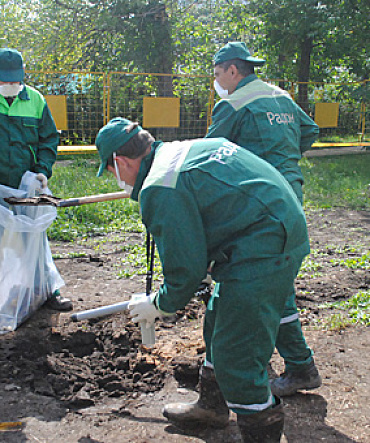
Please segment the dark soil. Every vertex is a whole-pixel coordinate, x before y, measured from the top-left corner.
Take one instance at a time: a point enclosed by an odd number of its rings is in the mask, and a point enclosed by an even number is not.
[[[161,413],[164,403],[175,400],[188,401],[196,398],[197,373],[204,356],[204,344],[202,340],[202,326],[204,303],[194,299],[185,310],[164,321],[158,321],[156,327],[157,344],[152,348],[142,348],[139,330],[124,313],[99,319],[71,322],[69,313],[57,313],[44,306],[14,332],[0,336],[0,441],[12,443],[29,442],[67,443],[174,442],[241,442],[234,415],[231,414],[230,425],[224,430],[201,428],[185,431],[170,425]],[[370,372],[366,357],[370,342],[369,329],[363,326],[352,326],[332,331],[325,329],[325,322],[334,311],[318,307],[324,303],[346,299],[362,290],[369,290],[370,276],[364,269],[349,269],[337,262],[365,252],[369,244],[370,213],[338,209],[334,210],[307,211],[312,251],[310,263],[303,268],[297,283],[297,303],[303,311],[301,317],[307,339],[312,348],[323,379],[323,385],[319,390],[299,394],[285,399],[286,421],[284,441],[295,442],[370,442],[369,382]],[[75,312],[130,299],[131,294],[145,291],[145,276],[137,275],[129,279],[117,279],[118,265],[124,253],[120,247],[124,242],[144,241],[139,234],[113,234],[107,237],[104,244],[99,237],[79,244],[51,244],[52,251],[65,256],[69,252],[84,252],[84,258],[63,258],[55,261],[66,283],[63,294],[73,299]],[[272,377],[284,370],[280,356],[274,353],[270,370]],[[1,422],[19,422],[13,430],[1,431]],[[95,247],[100,240],[100,248]]]

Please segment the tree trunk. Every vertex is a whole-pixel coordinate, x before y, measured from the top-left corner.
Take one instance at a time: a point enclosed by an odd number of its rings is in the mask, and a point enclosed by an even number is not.
[[[298,93],[298,97],[297,102],[307,114],[309,112],[308,87],[307,83],[310,77],[310,59],[312,51],[313,45],[313,37],[304,37],[306,38],[302,41],[300,51],[301,49],[300,63],[298,73],[298,82],[303,82],[299,84]]]
[[[156,68],[156,72],[172,74],[173,62],[172,40],[171,31],[171,24],[166,9],[165,4],[155,16],[155,36],[156,54],[159,55],[155,64]],[[158,76],[157,79],[158,95],[162,97],[173,97],[173,76]],[[161,128],[159,132],[162,138],[166,141],[170,141],[176,139],[176,128]]]
[[[283,53],[279,53],[278,58],[279,76],[280,80],[284,78],[284,65],[286,58],[286,57]],[[283,89],[287,89],[285,87],[285,82],[283,81],[279,81],[279,87]]]

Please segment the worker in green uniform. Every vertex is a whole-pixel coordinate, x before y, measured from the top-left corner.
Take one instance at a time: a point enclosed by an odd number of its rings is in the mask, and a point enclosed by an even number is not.
[[[40,189],[47,187],[48,179],[52,174],[52,167],[56,159],[59,136],[53,119],[44,97],[33,88],[24,84],[24,67],[22,55],[17,50],[9,48],[0,48],[0,184],[13,188],[18,188],[23,175],[27,171],[35,172],[40,184]],[[58,288],[48,299],[48,306],[53,309],[65,311],[73,309],[72,302],[61,295]]]
[[[301,203],[303,203],[303,195],[302,191],[303,177],[299,163],[303,153],[310,148],[318,134],[319,128],[309,116],[294,102],[286,91],[258,79],[253,69],[264,64],[265,60],[253,57],[244,42],[229,42],[214,55],[215,87],[222,99],[215,105],[212,116],[212,122],[206,137],[224,137],[254,153],[274,166],[290,184]],[[272,391],[279,396],[291,395],[302,389],[313,389],[319,387],[322,381],[312,356],[312,351],[308,346],[303,335],[295,301],[294,289],[286,305],[277,341],[277,348],[285,362],[285,372],[275,380],[271,380]]]
[[[212,297],[206,309],[204,335],[206,346],[206,360],[200,374],[200,396],[196,403],[166,405],[163,415],[176,424],[206,423],[212,426],[225,427],[228,423],[229,409],[235,412],[244,442],[279,442],[282,433],[284,420],[283,406],[279,398],[271,394],[267,371],[267,366],[273,351],[286,301],[292,292],[295,278],[305,255],[310,252],[304,212],[291,187],[277,170],[260,158],[224,138],[200,139],[168,143],[156,142],[152,136],[135,123],[119,117],[112,120],[98,132],[96,144],[101,160],[98,176],[106,169],[114,173],[121,188],[130,189],[132,200],[139,201],[143,223],[155,239],[163,270],[164,281],[157,293],[132,298],[129,307],[134,321],[151,325],[160,315],[173,314],[188,303],[212,264],[212,278],[220,285],[217,297]]]

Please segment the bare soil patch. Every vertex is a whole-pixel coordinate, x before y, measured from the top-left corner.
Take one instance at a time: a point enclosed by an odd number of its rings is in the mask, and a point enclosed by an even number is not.
[[[172,442],[240,442],[235,416],[231,415],[230,426],[223,431],[204,428],[184,431],[171,426],[160,414],[164,404],[174,400],[188,401],[196,398],[197,371],[204,357],[202,330],[204,304],[196,299],[183,311],[156,326],[157,343],[153,349],[141,348],[139,330],[123,313],[97,320],[70,322],[70,313],[57,313],[43,307],[16,331],[0,337],[0,422],[22,422],[14,431],[0,432],[0,441],[12,443],[29,442],[67,443]],[[369,384],[370,372],[367,357],[370,341],[369,328],[357,326],[331,332],[324,331],[321,322],[331,314],[330,310],[318,308],[322,303],[347,299],[361,290],[369,290],[370,277],[366,271],[347,268],[334,264],[365,251],[369,244],[370,213],[338,209],[307,212],[312,248],[312,268],[308,266],[297,281],[297,303],[303,309],[302,320],[308,342],[313,347],[324,385],[316,391],[302,393],[285,399],[286,411],[285,441],[294,442],[370,442]],[[123,242],[143,242],[142,235],[114,233],[96,248],[100,238],[94,238],[82,244],[52,243],[52,251],[62,256],[56,263],[66,283],[63,293],[74,300],[75,312],[130,299],[131,294],[145,291],[144,276],[136,275],[129,279],[116,279],[119,261],[125,253],[122,249]],[[271,364],[271,375],[279,374],[283,367],[280,357],[274,353]],[[83,258],[67,258],[71,251],[85,253]]]

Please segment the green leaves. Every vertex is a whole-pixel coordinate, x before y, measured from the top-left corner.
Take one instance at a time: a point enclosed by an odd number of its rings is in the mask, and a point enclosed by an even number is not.
[[[339,266],[344,266],[350,269],[359,270],[370,270],[370,252],[369,252],[357,257],[351,257],[345,260],[331,260],[332,263]]]
[[[346,311],[343,313],[335,314],[329,318],[328,323],[330,327],[331,324],[331,329],[337,329],[340,327],[344,327],[351,323],[362,324],[366,326],[370,326],[370,291],[360,291],[355,295],[348,299],[348,300],[321,305],[320,308],[326,308],[337,309],[341,311]]]
[[[55,70],[121,71],[133,68],[147,72],[174,72],[211,73],[213,53],[226,42],[232,40],[245,41],[257,56],[268,58],[268,64],[260,70],[268,77],[298,79],[299,71],[311,80],[320,80],[331,76],[330,69],[340,67],[364,79],[368,74],[369,66],[366,60],[366,36],[370,34],[369,23],[370,6],[367,0],[344,2],[340,0],[328,0],[321,2],[314,0],[279,0],[219,1],[175,2],[168,0],[72,0],[8,1],[0,0],[0,10],[2,25],[0,32],[0,44],[16,47],[22,51],[25,57],[28,69]],[[309,71],[302,69],[302,60],[310,60]],[[303,42],[312,40],[312,45],[304,46]]]

